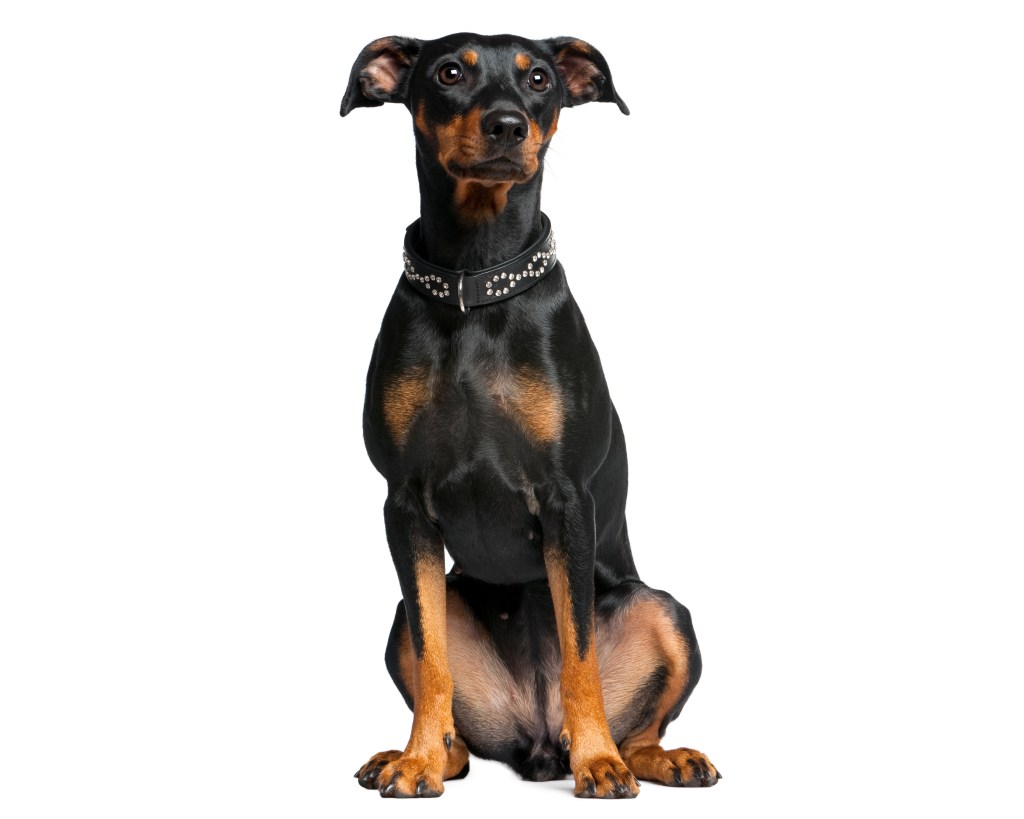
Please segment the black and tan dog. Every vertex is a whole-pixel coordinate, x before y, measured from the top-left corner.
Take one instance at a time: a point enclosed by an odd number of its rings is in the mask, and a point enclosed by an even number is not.
[[[405,269],[383,320],[369,368],[363,430],[371,461],[386,479],[385,530],[403,593],[386,651],[387,668],[414,715],[406,750],[376,753],[356,774],[361,784],[386,796],[438,796],[445,781],[468,773],[469,753],[506,762],[527,780],[548,780],[574,774],[576,796],[633,797],[641,779],[679,786],[712,786],[721,777],[705,755],[689,749],[663,750],[659,741],[698,681],[702,663],[688,611],[667,593],[651,589],[639,579],[630,550],[625,518],[627,472],[624,439],[595,348],[570,292],[540,200],[543,159],[563,108],[591,101],[614,102],[626,114],[605,60],[593,46],[571,37],[540,40],[463,33],[431,41],[388,36],[365,47],[354,65],[340,111],[398,101],[413,113],[422,218],[407,231]],[[445,575],[445,548],[456,563]]]

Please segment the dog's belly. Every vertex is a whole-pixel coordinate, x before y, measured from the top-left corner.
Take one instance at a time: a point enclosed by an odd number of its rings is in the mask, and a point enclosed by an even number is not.
[[[523,484],[517,486],[499,469],[482,467],[442,481],[432,488],[433,511],[440,527],[449,553],[465,575],[494,584],[518,584],[544,579],[546,575],[542,552],[539,522],[531,510],[530,490]]]

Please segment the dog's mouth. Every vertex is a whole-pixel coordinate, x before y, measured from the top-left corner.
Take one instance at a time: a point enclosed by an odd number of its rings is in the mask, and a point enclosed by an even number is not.
[[[466,165],[453,162],[448,163],[448,170],[454,176],[461,179],[495,183],[506,182],[520,182],[527,181],[533,174],[525,169],[523,164],[505,156],[500,156],[482,162]]]

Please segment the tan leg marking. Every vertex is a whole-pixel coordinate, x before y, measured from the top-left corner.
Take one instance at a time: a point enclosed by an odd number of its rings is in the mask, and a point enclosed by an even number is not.
[[[438,556],[419,560],[415,568],[417,594],[424,643],[422,656],[399,662],[400,674],[405,678],[408,667],[412,666],[413,723],[409,741],[403,753],[389,752],[373,757],[367,764],[384,761],[384,765],[375,780],[383,796],[437,796],[444,792],[442,781],[460,772],[465,760],[460,758],[465,747],[460,741],[458,752],[452,712],[453,685],[448,663],[445,607],[446,589],[443,560]]]
[[[634,777],[623,762],[612,739],[605,714],[599,674],[595,639],[591,639],[586,654],[581,658],[577,649],[577,637],[572,615],[572,604],[565,567],[561,557],[550,550],[545,550],[545,561],[552,594],[562,656],[561,693],[564,717],[563,744],[568,743],[570,751],[570,765],[575,781],[575,795],[584,797],[593,796],[602,798],[631,797],[638,793],[639,787]]]

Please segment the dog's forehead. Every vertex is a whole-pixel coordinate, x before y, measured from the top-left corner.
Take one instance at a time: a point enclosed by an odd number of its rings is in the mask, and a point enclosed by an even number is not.
[[[482,69],[523,69],[525,56],[532,63],[538,60],[546,61],[549,57],[546,45],[542,42],[514,35],[486,35],[464,32],[425,42],[421,51],[420,61],[429,64],[448,57],[457,59],[474,67],[478,66]]]

